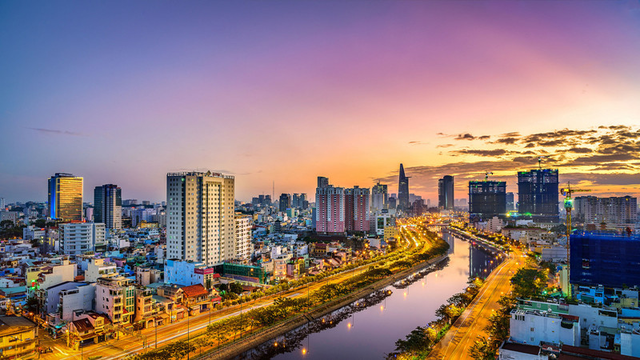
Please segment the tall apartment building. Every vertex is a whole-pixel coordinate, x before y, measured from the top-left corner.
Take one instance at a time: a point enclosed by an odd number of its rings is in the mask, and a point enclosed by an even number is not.
[[[506,182],[502,181],[469,181],[469,208],[470,218],[475,221],[480,219],[487,220],[495,216],[502,217],[506,214]]]
[[[167,173],[167,259],[188,260],[205,263],[207,265],[213,265],[235,257],[235,248],[236,226],[234,214],[234,176],[208,172],[199,172]]]
[[[379,182],[373,186],[371,190],[371,207],[372,211],[377,212],[383,209],[387,209],[388,203],[388,189],[387,185],[381,184]]]
[[[518,172],[518,190],[519,214],[524,215],[531,216],[534,222],[551,223],[559,223],[559,213],[558,198],[559,194],[558,181],[558,169],[535,169],[530,171],[524,171]]]
[[[327,177],[318,177],[318,186],[316,190],[316,202],[315,221],[316,231],[320,233],[339,233],[357,231],[370,232],[370,196],[369,189],[357,187],[349,188],[336,187],[329,185]]]
[[[106,229],[122,229],[122,207],[121,188],[116,185],[110,184],[105,185],[95,187],[94,192],[94,222],[99,223],[104,223]]]
[[[514,211],[516,210],[516,206],[515,202],[514,193],[512,192],[507,192],[506,195],[506,207],[507,211]]]
[[[96,244],[101,245],[105,243],[105,225],[100,223],[69,222],[71,223],[64,223],[59,226],[59,249],[62,253],[70,255],[79,255],[89,251],[94,251]]]
[[[235,250],[235,259],[242,260],[250,260],[250,257],[252,248],[251,243],[251,239],[252,217],[248,215],[243,215],[235,214],[236,231]]]
[[[66,221],[81,221],[83,217],[83,178],[66,173],[57,173],[48,179],[48,199],[49,215],[52,219]]]
[[[344,188],[338,187],[334,187],[328,183],[328,178],[322,177],[318,177],[318,186],[316,190],[316,211],[315,215],[316,231],[320,233],[343,233],[345,230],[345,217]]]
[[[445,210],[454,210],[454,176],[447,175],[438,181],[438,208]]]
[[[581,221],[587,224],[592,224],[599,228],[601,223],[605,223],[610,228],[630,227],[633,228],[638,219],[638,209],[637,198],[631,196],[602,198],[591,196],[583,196],[574,198],[574,216],[577,221]]]
[[[369,189],[354,186],[354,188],[348,188],[344,190],[345,231],[350,232],[370,232],[370,220],[369,216],[370,212],[369,197]]]

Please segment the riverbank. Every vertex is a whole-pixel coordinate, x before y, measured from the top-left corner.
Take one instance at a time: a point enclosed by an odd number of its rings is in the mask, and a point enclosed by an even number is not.
[[[252,349],[261,344],[295,329],[307,323],[307,322],[325,315],[350,304],[351,303],[376,291],[407,277],[416,272],[431,265],[437,264],[447,259],[448,255],[442,255],[435,258],[417,264],[410,268],[388,277],[355,292],[318,307],[307,313],[300,315],[264,330],[223,346],[199,357],[196,359],[230,359]]]

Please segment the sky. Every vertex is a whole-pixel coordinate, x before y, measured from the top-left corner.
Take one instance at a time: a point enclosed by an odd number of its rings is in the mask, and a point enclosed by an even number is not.
[[[342,1],[134,1],[0,2],[0,137],[3,158],[0,162],[0,196],[7,201],[46,201],[46,178],[60,171],[84,177],[85,201],[91,201],[94,186],[111,183],[121,185],[123,198],[157,201],[166,199],[166,172],[208,170],[236,175],[236,199],[247,201],[258,194],[287,193],[306,192],[313,201],[317,176],[327,176],[333,185],[370,187],[377,181],[390,184],[390,192],[396,192],[399,163],[403,163],[410,179],[410,191],[435,201],[438,177],[455,175],[457,198],[465,198],[467,180],[481,179],[491,170],[491,178],[508,181],[508,191],[516,192],[516,171],[537,168],[537,156],[546,156],[542,165],[560,170],[560,181],[590,189],[596,195],[640,195],[640,1]]]

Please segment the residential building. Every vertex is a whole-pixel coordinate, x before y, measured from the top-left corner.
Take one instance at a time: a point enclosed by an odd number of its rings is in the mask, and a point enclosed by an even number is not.
[[[502,217],[506,216],[506,182],[502,181],[469,181],[469,204],[470,220],[476,222],[482,219],[486,220],[495,216]]]
[[[135,288],[129,279],[122,277],[113,277],[111,278],[99,278],[96,284],[95,301],[95,311],[107,315],[113,324],[126,324],[131,322],[135,313]]]
[[[33,359],[37,358],[36,345],[37,340],[36,335],[36,324],[23,317],[17,316],[0,316],[0,353],[3,359]]]
[[[235,247],[234,254],[235,252],[235,259],[243,261],[249,261],[252,248],[251,239],[252,217],[248,215],[235,214],[236,229],[236,238],[234,243]]]
[[[75,286],[67,289],[61,290],[59,294],[58,312],[60,320],[67,322],[73,320],[73,313],[78,310],[89,311],[93,310],[93,303],[95,299],[96,291],[96,283],[75,283]]]
[[[96,245],[101,245],[105,243],[105,225],[101,223],[70,222],[59,225],[60,234],[59,236],[60,250],[61,252],[68,255],[80,255],[86,252],[95,250]]]
[[[202,262],[208,265],[213,265],[235,257],[235,248],[236,226],[234,214],[234,177],[217,173],[185,172],[183,173],[168,173],[167,181],[167,258]]]
[[[316,199],[315,203],[316,207],[315,219],[316,227],[316,231],[320,233],[344,233],[345,229],[345,209],[344,188],[340,187],[334,187],[328,183],[327,177],[318,177],[318,186],[316,190]]]
[[[638,219],[638,207],[637,198],[629,196],[603,198],[592,196],[581,196],[574,199],[574,210],[573,214],[575,221],[582,222],[596,229],[600,229],[602,224],[607,228],[624,228],[629,227],[633,229]]]
[[[211,289],[221,275],[216,274],[213,267],[208,267],[203,263],[199,263],[187,261],[167,260],[165,267],[165,282],[169,284],[186,285],[186,286],[200,284],[204,286],[208,289]]]
[[[104,223],[106,229],[122,229],[122,207],[121,188],[113,184],[106,184],[106,185],[94,187],[94,222],[99,223]]]
[[[136,288],[135,291],[135,303],[136,301],[134,323],[140,323],[145,328],[150,328],[154,326],[154,320],[155,310],[152,303],[152,290],[147,288]]]
[[[506,208],[507,212],[514,211],[516,210],[516,206],[515,202],[514,193],[512,192],[507,192],[506,195]]]
[[[447,175],[438,180],[438,205],[439,209],[446,210],[454,210],[454,176]]]
[[[398,208],[404,211],[408,210],[410,206],[409,195],[409,177],[405,176],[405,172],[404,169],[403,164],[400,164],[399,176],[398,189]]]
[[[558,169],[534,169],[534,170],[518,172],[518,196],[519,206],[518,211],[520,215],[531,216],[534,222],[545,223],[559,223],[559,211],[558,198],[559,194],[558,181]]]
[[[97,282],[98,278],[102,277],[106,278],[118,276],[118,272],[116,264],[107,260],[100,258],[93,258],[87,265],[87,269],[84,274],[85,281],[90,282]]]
[[[81,221],[83,217],[83,178],[66,173],[57,173],[48,179],[48,199],[49,215],[52,219],[64,221]]]
[[[354,188],[348,188],[344,190],[344,207],[345,231],[350,232],[370,232],[369,213],[370,213],[369,196],[369,189],[354,186]]]

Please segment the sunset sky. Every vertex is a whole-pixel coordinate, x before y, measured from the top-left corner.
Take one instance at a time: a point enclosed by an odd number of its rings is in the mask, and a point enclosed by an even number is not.
[[[334,185],[371,187],[377,179],[392,185],[389,192],[397,192],[397,169],[402,162],[410,179],[410,191],[435,201],[438,178],[448,174],[456,177],[456,198],[465,198],[467,180],[484,178],[484,170],[494,171],[494,179],[508,180],[508,190],[517,194],[516,171],[536,168],[538,155],[548,156],[544,165],[560,169],[560,180],[593,190],[595,195],[640,195],[640,1],[330,1],[128,1],[0,2],[0,132],[1,136],[0,195],[8,201],[46,200],[46,178],[60,171],[84,177],[85,201],[93,201],[93,187],[109,183],[121,185],[123,198],[158,201],[165,200],[166,172],[209,169],[236,175],[237,199],[246,201],[259,194],[281,193],[306,192],[312,201],[317,175],[327,176]]]

